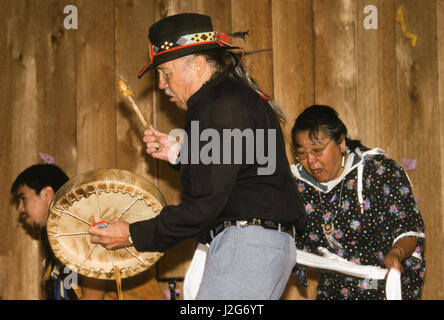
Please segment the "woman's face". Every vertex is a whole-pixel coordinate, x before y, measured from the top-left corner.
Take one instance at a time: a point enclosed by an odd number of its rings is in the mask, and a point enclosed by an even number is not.
[[[321,129],[316,136],[310,137],[309,131],[303,131],[296,134],[296,145],[294,150],[296,158],[306,171],[319,182],[327,182],[338,178],[342,173],[344,167],[341,167],[342,157],[342,153],[346,151],[345,139],[343,136],[341,143],[337,144],[327,136]]]

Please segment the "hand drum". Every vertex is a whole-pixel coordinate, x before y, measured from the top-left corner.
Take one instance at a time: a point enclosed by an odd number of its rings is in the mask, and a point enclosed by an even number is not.
[[[160,192],[153,184],[141,177],[128,171],[117,169],[98,169],[81,174],[68,181],[57,191],[51,203],[47,225],[48,238],[55,255],[63,264],[85,276],[100,279],[115,279],[115,267],[119,268],[121,278],[131,277],[146,270],[158,261],[162,254],[158,252],[137,252],[133,246],[115,250],[109,250],[100,245],[91,243],[88,231],[91,226],[99,224],[104,227],[120,218],[129,223],[150,219],[158,215],[165,204],[165,200]]]

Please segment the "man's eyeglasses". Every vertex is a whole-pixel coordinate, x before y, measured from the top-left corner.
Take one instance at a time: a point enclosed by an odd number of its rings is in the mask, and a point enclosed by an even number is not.
[[[299,160],[298,161],[307,159],[309,152],[312,156],[316,157],[320,157],[321,156],[328,145],[332,140],[328,140],[330,141],[327,143],[322,147],[318,148],[314,148],[311,150],[307,152],[306,151],[300,152],[297,151],[295,152],[296,160]]]

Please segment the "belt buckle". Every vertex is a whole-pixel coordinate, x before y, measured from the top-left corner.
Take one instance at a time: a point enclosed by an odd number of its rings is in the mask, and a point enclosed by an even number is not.
[[[231,221],[227,220],[225,220],[224,223],[224,228],[226,228],[231,227],[232,223],[231,225]]]
[[[261,220],[256,218],[253,218],[252,223],[252,225],[257,226],[261,226]]]
[[[240,227],[244,227],[248,225],[248,221],[246,220],[240,220],[239,219],[238,224]]]

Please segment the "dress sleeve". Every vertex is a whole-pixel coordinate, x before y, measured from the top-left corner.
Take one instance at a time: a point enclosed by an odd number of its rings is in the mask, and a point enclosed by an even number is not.
[[[412,187],[409,179],[406,173],[401,166],[397,162],[386,157],[380,157],[372,158],[373,177],[374,189],[378,188],[377,195],[383,197],[385,226],[389,230],[388,234],[392,239],[392,244],[401,238],[410,236],[420,238],[424,238],[424,223],[412,191]]]
[[[424,223],[418,207],[417,202],[412,192],[412,187],[408,176],[401,166],[396,162],[385,157],[375,157],[373,171],[373,182],[380,181],[371,188],[379,187],[376,192],[378,196],[383,198],[383,206],[381,215],[384,219],[383,227],[387,230],[382,234],[385,239],[385,248],[381,254],[381,263],[383,263],[383,257],[399,239],[406,237],[418,237],[418,242],[416,248],[412,255],[403,261],[403,265],[404,271],[401,276],[402,288],[402,299],[418,299],[421,293],[425,270],[425,260],[423,259],[425,234],[424,233]]]

